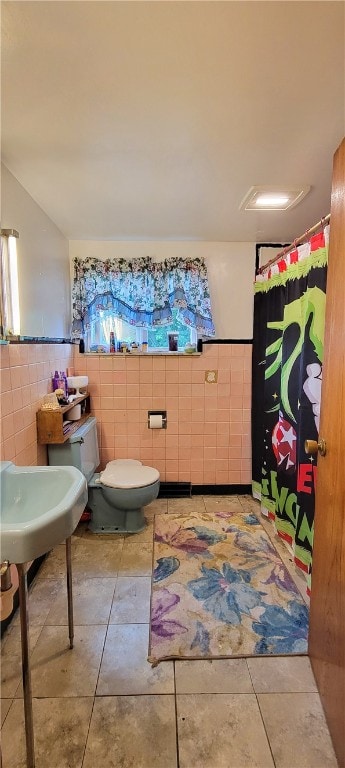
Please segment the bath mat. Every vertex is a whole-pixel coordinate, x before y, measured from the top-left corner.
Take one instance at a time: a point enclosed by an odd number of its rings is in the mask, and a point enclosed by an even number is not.
[[[186,516],[168,514],[156,516],[154,543],[154,569],[152,581],[149,661],[154,666],[164,659],[202,659],[243,657],[244,656],[305,654],[307,650],[308,626],[308,609],[283,562],[256,516],[236,506],[231,510],[218,511],[215,515],[205,513]]]

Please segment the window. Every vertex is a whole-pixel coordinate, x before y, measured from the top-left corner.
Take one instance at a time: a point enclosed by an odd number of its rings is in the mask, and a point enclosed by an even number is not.
[[[184,349],[187,343],[196,343],[197,339],[197,334],[195,328],[193,328],[180,321],[177,308],[172,310],[173,318],[173,322],[167,325],[148,329],[147,335],[148,347],[150,349],[168,350],[168,332],[178,332],[178,346],[181,351]]]
[[[177,309],[172,310],[173,317],[173,322],[164,326],[153,327],[146,329],[142,327],[132,325],[124,320],[115,317],[103,311],[99,311],[99,319],[95,319],[92,323],[85,339],[87,351],[91,350],[95,350],[99,347],[105,347],[108,351],[110,340],[110,332],[113,332],[117,342],[123,341],[129,345],[133,343],[140,345],[144,342],[148,342],[148,349],[151,351],[168,351],[168,333],[173,332],[178,332],[178,344],[179,350],[183,351],[187,343],[197,344],[197,334],[196,329],[189,326],[180,321]]]
[[[19,236],[17,230],[12,230],[2,229],[1,234],[1,302],[0,311],[1,337],[20,334],[20,319],[19,300],[18,277],[17,259],[16,240]]]

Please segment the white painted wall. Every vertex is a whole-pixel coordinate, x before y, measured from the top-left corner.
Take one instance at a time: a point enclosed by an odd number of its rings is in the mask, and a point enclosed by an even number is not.
[[[2,213],[1,220],[1,228],[15,228],[19,233],[17,244],[21,322],[21,335],[30,336],[59,337],[70,337],[71,313],[69,255],[68,242],[53,222],[37,204],[3,164],[1,170]]]
[[[251,339],[253,334],[253,287],[255,267],[255,242],[210,242],[188,241],[147,241],[143,242],[105,241],[88,241],[76,240],[69,243],[71,263],[75,257],[83,258],[91,257],[103,260],[110,258],[136,258],[149,256],[157,261],[173,257],[191,258],[204,257],[207,264],[213,315],[217,338]]]

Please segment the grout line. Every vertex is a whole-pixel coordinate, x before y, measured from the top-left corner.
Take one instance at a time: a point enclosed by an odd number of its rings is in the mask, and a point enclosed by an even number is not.
[[[263,726],[269,747],[271,754],[274,767],[276,764],[271,746],[270,740],[268,734],[264,720],[261,710],[259,701],[257,693],[255,689],[250,669],[248,662],[246,658],[246,663],[253,690],[256,700],[260,715]]]
[[[180,768],[179,749],[179,745],[178,722],[177,705],[176,682],[176,663],[174,660],[173,664],[174,684],[174,697],[175,719],[175,725],[176,747],[176,762],[177,768]]]
[[[258,697],[258,696],[255,692],[255,695],[260,715],[263,726],[266,736],[271,754],[274,767],[275,765],[276,767],[276,763],[272,749],[271,744],[264,719],[261,711],[260,704]]]
[[[90,715],[88,727],[86,736],[85,741],[80,768],[83,768],[85,756],[86,754],[86,749],[90,731],[91,723],[92,718],[95,704],[95,696],[93,696],[93,701]]]

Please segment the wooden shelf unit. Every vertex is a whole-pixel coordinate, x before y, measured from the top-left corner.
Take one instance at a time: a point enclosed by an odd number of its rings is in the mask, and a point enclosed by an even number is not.
[[[86,421],[90,414],[90,395],[86,394],[77,398],[69,404],[64,406],[60,406],[59,410],[39,410],[37,413],[37,426],[38,440],[39,444],[61,444],[67,441],[70,436]],[[70,424],[66,432],[63,431],[63,426],[65,419],[65,415],[79,403],[82,407],[82,415],[78,420]]]

